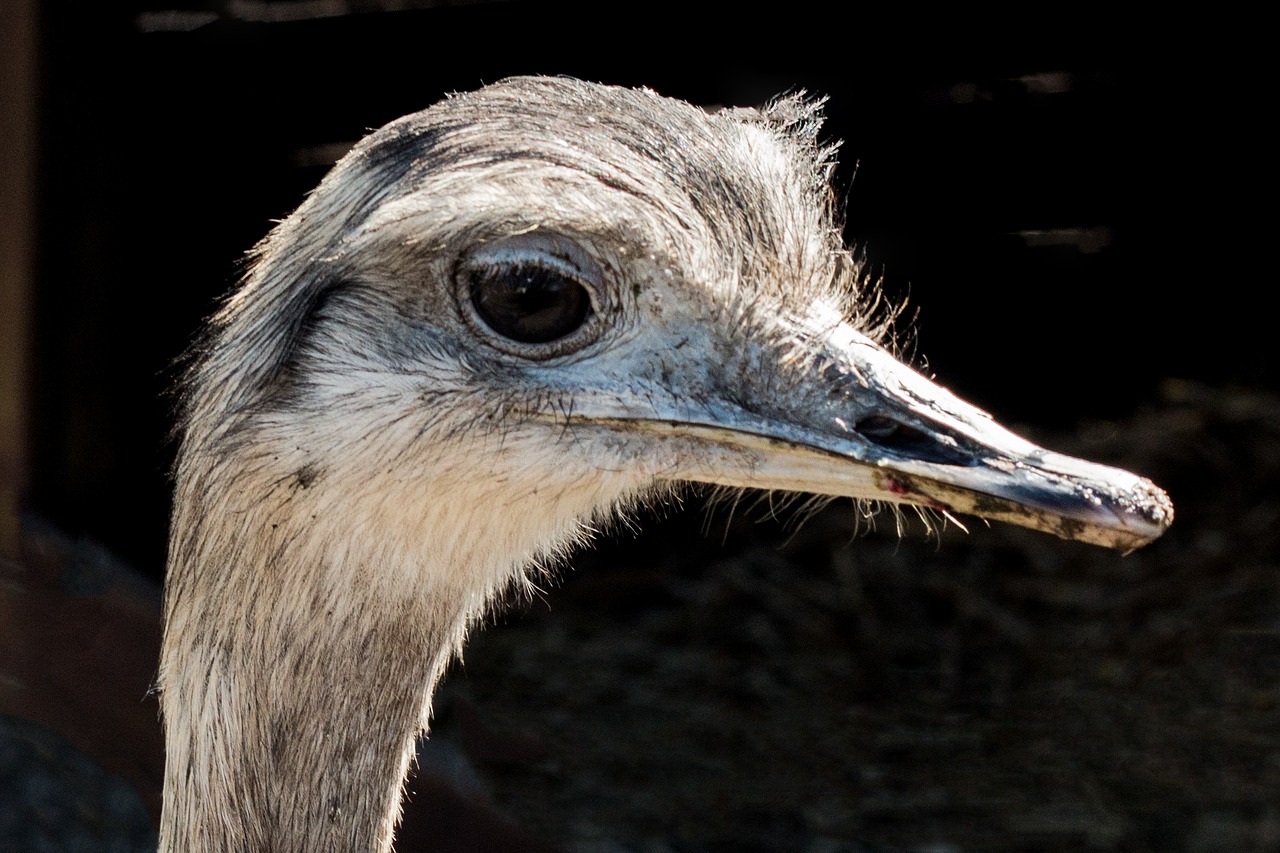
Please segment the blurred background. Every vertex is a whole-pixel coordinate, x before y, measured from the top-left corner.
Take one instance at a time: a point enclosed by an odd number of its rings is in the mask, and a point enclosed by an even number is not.
[[[242,257],[362,134],[398,116],[511,74],[558,74],[641,87],[706,105],[751,105],[796,88],[828,96],[826,138],[843,140],[836,188],[846,207],[846,232],[892,299],[908,303],[917,361],[954,390],[1052,447],[1139,470],[1170,490],[1180,519],[1162,542],[1128,559],[1001,527],[898,532],[891,518],[855,541],[853,509],[838,504],[797,530],[764,507],[733,519],[699,505],[664,509],[587,555],[533,608],[516,608],[478,638],[441,696],[439,754],[426,759],[403,848],[457,823],[457,849],[674,850],[1280,850],[1280,602],[1277,595],[1280,423],[1269,267],[1254,264],[1272,183],[1259,163],[1269,99],[1246,21],[1127,17],[1108,7],[1051,4],[999,15],[956,9],[941,13],[796,2],[765,7],[404,0],[228,0],[216,2],[5,0],[0,8],[0,214],[0,546],[0,705],[10,763],[0,767],[0,849],[59,849],[56,785],[31,782],[35,755],[60,779],[87,754],[97,828],[77,838],[144,837],[158,769],[154,700],[143,702],[153,665],[169,499],[171,365],[238,274]]]

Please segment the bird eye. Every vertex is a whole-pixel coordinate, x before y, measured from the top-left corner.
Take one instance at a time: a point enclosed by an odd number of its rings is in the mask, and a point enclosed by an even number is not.
[[[455,295],[464,320],[474,332],[496,349],[521,358],[539,360],[561,356],[588,346],[604,332],[604,324],[596,322],[598,313],[608,314],[607,278],[601,265],[579,242],[564,235],[543,231],[535,231],[481,241],[460,257],[454,270]]]
[[[592,313],[591,298],[586,287],[566,271],[536,262],[522,261],[471,267],[467,272],[470,299],[480,319],[497,334],[512,341],[530,344],[548,343],[567,337],[583,326]]]

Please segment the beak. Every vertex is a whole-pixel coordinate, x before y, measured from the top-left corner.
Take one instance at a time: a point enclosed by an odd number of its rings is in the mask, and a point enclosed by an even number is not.
[[[1147,479],[1128,472],[1045,450],[1001,427],[988,415],[911,369],[847,324],[839,323],[795,346],[789,358],[763,352],[745,353],[699,389],[697,407],[680,402],[658,403],[653,393],[629,406],[620,396],[594,412],[580,410],[574,418],[630,433],[642,432],[693,443],[699,452],[684,455],[664,477],[735,487],[786,490],[904,503],[1003,521],[1129,552],[1158,538],[1174,520],[1169,496]]]

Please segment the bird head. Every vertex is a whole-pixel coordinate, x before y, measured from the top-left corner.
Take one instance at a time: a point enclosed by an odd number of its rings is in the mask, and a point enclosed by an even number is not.
[[[894,357],[864,310],[872,290],[842,240],[830,183],[835,151],[818,142],[821,103],[792,95],[759,110],[705,111],[646,91],[525,77],[452,98],[386,126],[356,145],[299,209],[265,240],[245,284],[222,308],[194,370],[187,412],[186,459],[232,460],[285,502],[311,492],[313,515],[339,510],[372,539],[393,537],[476,551],[500,577],[513,563],[552,550],[618,503],[684,481],[874,499],[994,518],[1126,550],[1158,537],[1173,518],[1166,495],[1140,476],[1038,449]]]

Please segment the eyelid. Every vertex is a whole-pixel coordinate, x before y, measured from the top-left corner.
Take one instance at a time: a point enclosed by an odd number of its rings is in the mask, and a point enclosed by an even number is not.
[[[505,264],[536,263],[543,265],[552,265],[598,290],[603,282],[603,273],[599,265],[577,243],[564,237],[542,232],[530,232],[484,243],[472,249],[462,261],[466,266],[484,263]]]
[[[592,281],[585,277],[578,266],[567,263],[562,259],[545,255],[524,255],[512,253],[508,256],[497,255],[477,261],[472,259],[464,263],[462,270],[472,270],[478,267],[485,267],[491,270],[506,270],[518,271],[524,269],[546,269],[580,284],[589,295],[593,310],[598,310],[598,289]]]

